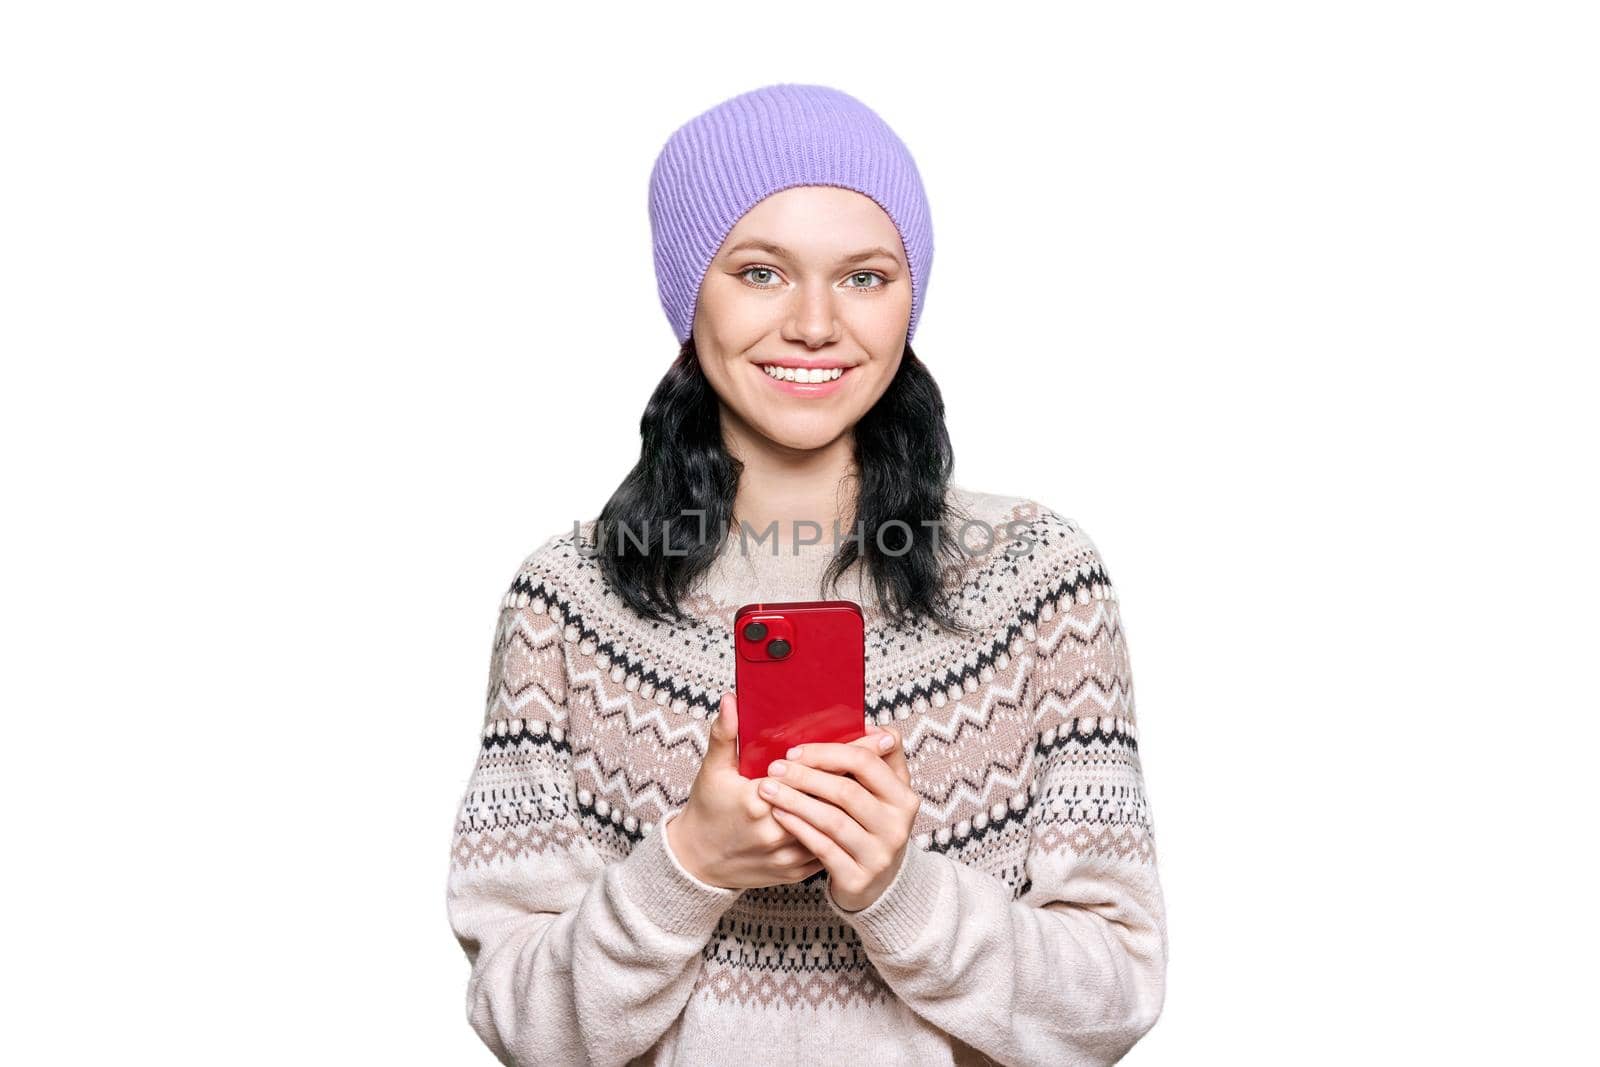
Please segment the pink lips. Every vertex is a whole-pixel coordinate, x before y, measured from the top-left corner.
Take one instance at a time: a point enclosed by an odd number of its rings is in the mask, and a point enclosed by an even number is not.
[[[837,379],[819,383],[809,383],[791,382],[772,377],[758,364],[754,370],[771,385],[792,395],[813,398],[829,395],[840,387],[851,372],[848,367]]]

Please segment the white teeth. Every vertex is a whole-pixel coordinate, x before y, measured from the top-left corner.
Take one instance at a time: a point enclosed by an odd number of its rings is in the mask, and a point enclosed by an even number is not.
[[[814,370],[802,368],[780,367],[773,365],[764,365],[763,370],[770,376],[776,379],[805,384],[818,384],[836,379],[842,375],[846,368],[818,369]]]

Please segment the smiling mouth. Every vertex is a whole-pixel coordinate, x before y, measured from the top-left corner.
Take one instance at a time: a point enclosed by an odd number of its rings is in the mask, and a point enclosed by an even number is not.
[[[812,369],[782,366],[775,364],[761,365],[762,371],[773,379],[798,384],[822,384],[836,380],[852,368],[838,367],[822,369]]]

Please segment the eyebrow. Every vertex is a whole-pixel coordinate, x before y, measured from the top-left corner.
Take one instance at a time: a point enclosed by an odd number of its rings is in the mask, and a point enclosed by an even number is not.
[[[742,250],[749,249],[764,251],[772,255],[793,260],[797,258],[792,252],[782,246],[766,240],[752,238],[740,242],[726,250],[729,255]],[[855,263],[879,257],[887,258],[899,263],[899,258],[893,251],[880,246],[861,251],[842,257],[839,261],[840,265]]]

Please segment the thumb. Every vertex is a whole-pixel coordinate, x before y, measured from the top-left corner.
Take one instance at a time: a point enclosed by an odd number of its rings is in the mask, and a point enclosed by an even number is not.
[[[705,763],[737,766],[737,744],[738,728],[736,698],[732,692],[726,692],[722,695],[719,713],[712,725],[705,759]]]

